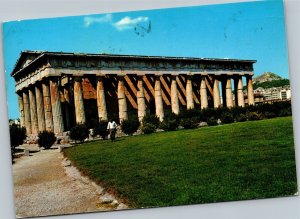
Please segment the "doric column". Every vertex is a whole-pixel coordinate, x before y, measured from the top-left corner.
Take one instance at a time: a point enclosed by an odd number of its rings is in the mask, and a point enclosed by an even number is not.
[[[44,105],[45,121],[45,126],[47,131],[54,132],[53,121],[52,109],[51,98],[50,94],[49,81],[45,81],[42,83],[43,101]]]
[[[97,79],[97,99],[98,115],[99,121],[104,120],[108,120],[107,113],[106,102],[105,97],[105,93],[103,80],[103,76],[98,76]]]
[[[45,119],[44,105],[43,100],[43,95],[41,89],[42,88],[38,85],[36,85],[35,88],[36,101],[37,109],[38,127],[39,132],[45,131],[46,130]]]
[[[65,130],[69,130],[71,128],[70,121],[70,95],[69,84],[68,84],[63,87],[63,91],[62,91],[65,102],[65,112],[66,118],[66,122],[65,126],[66,124]]]
[[[31,124],[31,128],[32,134],[37,135],[39,130],[38,127],[38,123],[37,110],[36,99],[35,94],[33,89],[35,88],[30,88],[29,91],[29,100],[30,110]]]
[[[50,93],[52,109],[53,119],[54,132],[55,134],[59,134],[63,133],[64,129],[64,125],[63,120],[61,105],[59,88],[58,79],[56,78],[51,78],[50,81]]]
[[[171,102],[172,112],[175,114],[179,114],[179,105],[178,94],[177,87],[176,76],[172,76],[171,79],[172,77],[171,84]]]
[[[162,97],[161,84],[160,80],[160,76],[156,76],[155,79],[155,100],[156,116],[160,119],[158,120],[163,121],[164,117],[163,102]]]
[[[243,85],[242,80],[242,76],[239,76],[237,79],[236,94],[237,102],[236,102],[238,106],[244,107],[245,105],[244,100]]]
[[[207,91],[206,85],[205,76],[201,76],[200,91],[200,97],[201,105],[201,109],[207,108],[208,106]]]
[[[80,124],[84,124],[86,121],[85,112],[83,95],[82,86],[82,77],[74,77],[74,99],[75,111],[76,123]]]
[[[24,124],[26,129],[26,133],[29,134],[31,134],[32,133],[31,128],[31,121],[30,110],[29,99],[27,91],[23,91],[23,97],[24,113]]]
[[[128,119],[127,109],[127,105],[125,92],[124,77],[125,76],[119,76],[118,87],[118,98],[119,112],[119,116],[120,124],[123,121]]]
[[[20,125],[21,127],[25,127],[24,116],[24,109],[23,98],[23,94],[21,93],[16,94],[18,95],[18,102],[20,117]]]
[[[250,76],[247,76],[247,89],[248,99],[248,103],[249,105],[253,105],[255,104],[254,97],[253,87],[252,76],[248,75]]]
[[[187,109],[194,109],[193,91],[192,86],[192,82],[191,78],[192,78],[191,76],[187,76],[186,89],[186,95]]]
[[[213,89],[213,96],[214,108],[218,108],[220,105],[220,96],[219,85],[219,81],[216,77],[214,80]]]
[[[143,80],[143,76],[138,76],[138,81],[137,88],[138,86],[137,97],[138,113],[138,117],[140,122],[141,122],[146,114],[146,109],[145,98],[144,91]]]
[[[226,106],[229,107],[233,107],[233,98],[232,91],[231,78],[228,76],[227,75],[226,82]]]

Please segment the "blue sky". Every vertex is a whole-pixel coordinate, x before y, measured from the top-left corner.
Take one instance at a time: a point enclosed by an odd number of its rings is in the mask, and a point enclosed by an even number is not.
[[[8,22],[3,24],[4,59],[5,63],[6,81],[8,100],[9,118],[18,118],[19,114],[14,80],[9,76],[22,50],[39,50],[73,52],[144,55],[167,56],[182,56],[195,57],[251,59],[258,60],[254,67],[254,72],[256,76],[268,71],[274,72],[285,78],[289,78],[288,55],[286,44],[285,25],[283,4],[281,0],[214,5],[168,9],[152,10],[105,14],[30,20]]]

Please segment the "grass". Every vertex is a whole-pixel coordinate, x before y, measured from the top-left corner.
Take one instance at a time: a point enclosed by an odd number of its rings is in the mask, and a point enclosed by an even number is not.
[[[96,181],[115,192],[118,196],[126,200],[131,207],[151,207],[181,205],[262,198],[267,198],[292,195],[297,192],[297,185],[292,123],[292,117],[285,117],[266,120],[230,124],[221,126],[200,128],[200,129],[165,132],[120,138],[116,142],[104,141],[96,141],[65,149],[64,153],[79,169]]]

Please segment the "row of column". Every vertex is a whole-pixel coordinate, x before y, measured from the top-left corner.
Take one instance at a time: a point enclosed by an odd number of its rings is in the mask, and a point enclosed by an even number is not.
[[[124,81],[124,76],[119,76],[118,87],[117,93],[118,95],[119,117],[121,123],[124,120],[128,119],[127,106]],[[146,114],[146,106],[143,82],[143,76],[138,76],[137,87],[137,97],[138,117],[140,122]],[[160,78],[160,76],[156,76],[154,90],[155,106],[156,114],[162,122],[164,118],[164,114],[162,92]],[[107,120],[107,115],[103,82],[100,76],[97,81],[97,99],[99,119]],[[179,114],[179,105],[178,92],[176,78],[178,76],[172,76],[171,83],[171,108],[173,113]],[[234,107],[232,89],[231,80],[229,77],[222,81],[225,86],[225,91],[222,96],[226,97],[223,102],[225,102],[227,107]],[[242,75],[235,79],[235,93],[238,106],[244,107],[245,105],[243,90]],[[186,97],[187,109],[193,109],[195,106],[193,96],[192,77],[187,75],[186,86]],[[200,86],[200,93],[201,109],[208,107],[208,103],[206,81],[205,77],[201,77]],[[219,81],[216,77],[213,82],[213,100],[215,109],[221,105],[219,86]],[[248,104],[253,105],[254,103],[252,78],[248,75],[247,80]]]
[[[28,134],[36,134],[41,131],[45,130],[52,131],[57,134],[64,132],[64,125],[62,113],[61,100],[59,89],[58,78],[50,78],[50,80],[29,88],[28,91],[19,92],[19,100],[20,118],[21,126],[25,126]],[[82,77],[74,77],[74,102],[76,123],[86,123],[82,85]],[[99,120],[108,120],[108,115],[106,105],[104,84],[103,83],[103,76],[97,76],[97,98],[98,116]],[[120,123],[124,120],[128,119],[127,106],[124,81],[124,76],[119,76],[117,93],[118,99],[119,115]],[[160,76],[156,76],[154,89],[155,107],[156,114],[162,122],[164,118],[164,114],[162,92]],[[143,81],[143,76],[138,76],[137,87],[137,95],[138,117],[140,122],[146,114],[146,106]],[[171,108],[173,113],[179,114],[179,103],[176,76],[171,76]],[[234,106],[232,91],[231,79],[229,77],[222,81],[225,92],[223,92],[223,104],[225,100],[227,108]],[[192,77],[187,75],[186,84],[186,97],[187,109],[194,109]],[[245,106],[244,100],[242,76],[235,79],[235,93],[238,106]],[[204,76],[200,79],[200,100],[202,109],[208,107],[206,80]],[[215,109],[221,105],[218,78],[214,78],[213,83],[213,101]],[[254,104],[252,77],[247,77],[248,104]],[[69,91],[65,88],[63,94],[65,101],[69,102]]]
[[[58,85],[58,80],[53,78],[53,79],[31,87],[24,91],[18,93],[18,100],[20,112],[20,120],[21,126],[26,127],[27,134],[33,134],[35,135],[44,130],[51,131],[57,134],[64,132],[64,125],[63,121],[59,90]]]

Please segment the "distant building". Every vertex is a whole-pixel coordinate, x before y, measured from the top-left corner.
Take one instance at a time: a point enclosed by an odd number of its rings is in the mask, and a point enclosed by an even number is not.
[[[260,87],[254,90],[254,95],[262,95],[264,100],[262,101],[265,102],[281,101],[290,100],[291,98],[291,91],[290,86],[287,86],[283,87],[276,87],[264,89],[265,88]]]

